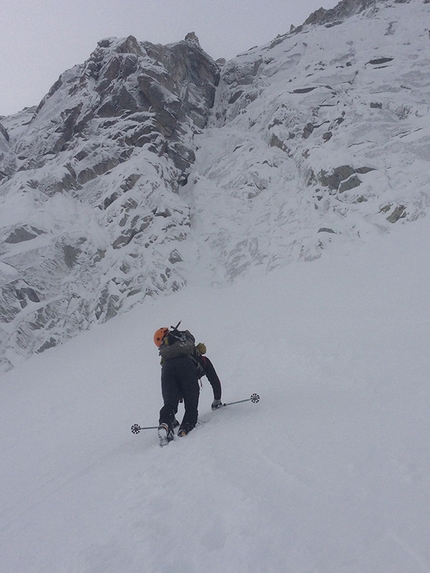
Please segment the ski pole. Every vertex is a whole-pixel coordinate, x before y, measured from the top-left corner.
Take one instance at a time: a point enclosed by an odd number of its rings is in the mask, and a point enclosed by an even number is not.
[[[257,393],[253,393],[250,398],[242,400],[240,400],[222,404],[223,407],[245,402],[250,401],[254,403],[258,403],[260,399],[260,397]],[[147,430],[158,429],[158,426],[155,426],[141,427],[137,424],[133,424],[131,427],[131,432],[134,434],[138,434],[143,430]]]
[[[131,432],[135,434],[138,434],[140,431],[145,430],[158,429],[158,426],[142,427],[141,427],[137,424],[135,424],[131,426]]]
[[[242,400],[235,401],[227,403],[222,404],[222,406],[227,406],[231,405],[245,402],[250,401],[254,403],[258,403],[260,399],[260,395],[253,393],[250,398]]]

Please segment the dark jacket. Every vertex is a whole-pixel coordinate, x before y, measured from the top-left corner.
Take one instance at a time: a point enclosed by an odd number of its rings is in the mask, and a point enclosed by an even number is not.
[[[206,356],[200,355],[197,358],[198,362],[203,370],[203,374],[198,377],[206,376],[208,380],[212,387],[214,396],[214,400],[221,400],[221,383],[219,378],[211,361]]]
[[[205,375],[213,388],[214,400],[220,400],[222,391],[221,388],[221,383],[212,363],[207,357],[202,355],[195,347],[195,338],[188,330],[181,332],[177,331],[177,336],[171,333],[168,334],[167,339],[162,344],[159,349],[159,353],[162,358],[162,367],[168,361],[179,356],[184,356],[193,362],[196,368],[198,379]],[[182,334],[182,339],[178,338]]]

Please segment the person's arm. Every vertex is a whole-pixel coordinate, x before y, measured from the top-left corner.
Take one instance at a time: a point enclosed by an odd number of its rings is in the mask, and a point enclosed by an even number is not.
[[[212,387],[214,396],[214,401],[220,401],[222,393],[221,384],[220,380],[211,361],[205,356],[201,356],[201,361],[207,378]]]

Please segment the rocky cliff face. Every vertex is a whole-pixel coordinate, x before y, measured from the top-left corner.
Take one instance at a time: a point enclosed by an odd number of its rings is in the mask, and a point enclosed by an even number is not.
[[[194,156],[193,137],[206,126],[219,78],[218,66],[203,52],[195,38],[167,46],[142,43],[130,38],[102,40],[85,63],[65,72],[36,109],[26,110],[17,116],[3,119],[0,133],[1,221],[0,311],[2,316],[1,341],[4,368],[14,363],[17,352],[25,356],[45,349],[95,322],[106,320],[149,294],[166,290],[175,291],[185,284],[186,278],[178,245],[187,239],[190,226],[190,210],[178,197],[178,189],[186,183]]]
[[[328,248],[359,242],[425,215],[430,201],[430,83],[428,77],[430,4],[418,0],[402,3],[371,0],[344,0],[334,10],[318,10],[301,26],[220,66],[202,51],[194,34],[176,44],[161,47],[130,38],[102,40],[86,62],[64,73],[39,106],[0,120],[0,293],[2,368],[8,368],[24,357],[43,350],[158,293],[179,290],[200,269],[203,280],[224,282],[240,275],[265,272],[294,260],[313,260]]]
[[[230,61],[223,67],[211,124],[199,139],[199,150],[187,191],[195,212],[194,229],[217,280],[222,282],[244,273],[265,272],[293,260],[312,261],[328,248],[370,240],[375,233],[387,233],[397,225],[425,216],[430,202],[430,123],[430,82],[426,70],[430,64],[429,5],[420,0],[402,3],[348,0],[329,11],[319,11],[308,19],[309,23],[261,47],[256,47]],[[203,207],[209,203],[213,208],[209,211]]]

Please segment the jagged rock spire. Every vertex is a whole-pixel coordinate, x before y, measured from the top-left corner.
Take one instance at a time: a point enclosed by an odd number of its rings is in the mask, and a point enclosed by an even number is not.
[[[185,41],[196,45],[201,48],[199,40],[195,32],[189,32],[185,37]]]

